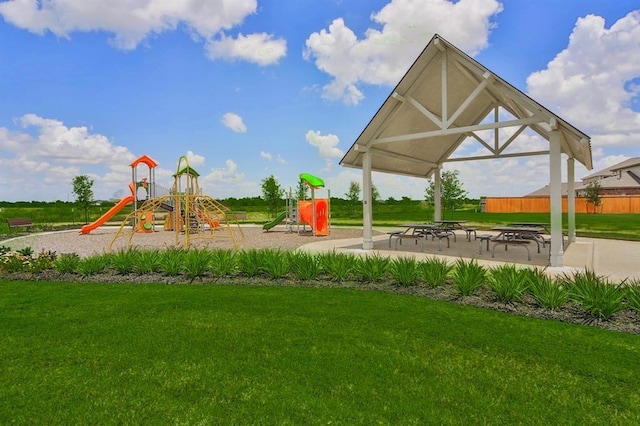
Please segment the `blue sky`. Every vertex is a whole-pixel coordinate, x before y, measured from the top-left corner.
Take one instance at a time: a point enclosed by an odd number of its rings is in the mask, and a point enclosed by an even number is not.
[[[0,0],[0,200],[72,200],[71,181],[75,175],[88,174],[94,181],[95,198],[105,199],[125,196],[131,176],[129,162],[146,153],[159,163],[156,181],[170,187],[179,156],[186,155],[200,173],[203,192],[216,198],[259,196],[261,180],[273,174],[284,188],[295,187],[300,172],[322,176],[333,196],[345,197],[350,181],[361,181],[360,172],[337,164],[434,33],[438,33],[510,83],[592,137],[595,170],[640,154],[640,9],[637,0],[539,0],[535,1],[457,0],[109,0]],[[547,157],[454,163],[470,196],[521,196],[549,183]],[[382,197],[423,199],[428,181],[374,173],[373,180]],[[589,173],[579,165],[577,179]]]

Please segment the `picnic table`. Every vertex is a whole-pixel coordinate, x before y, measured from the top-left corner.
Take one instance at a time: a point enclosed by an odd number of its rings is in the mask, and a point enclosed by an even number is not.
[[[433,240],[438,237],[439,247],[439,251],[441,251],[441,241],[446,238],[447,242],[447,247],[450,247],[449,232],[441,229],[439,224],[423,223],[410,223],[399,225],[405,230],[389,232],[389,248],[394,239],[396,251],[398,244],[402,244],[402,239],[413,239],[417,244],[420,243],[421,251],[424,251],[424,242],[428,236],[431,236]],[[454,242],[455,240],[455,233],[454,235]]]
[[[464,229],[464,227],[465,226],[461,225],[468,222],[465,220],[438,220],[433,222],[437,223],[435,224],[439,224],[445,227],[449,227],[453,229]]]
[[[509,226],[522,227],[528,227],[543,228],[544,232],[549,234],[548,229],[551,223],[533,222],[514,222],[507,225]]]
[[[509,226],[498,226],[491,229],[499,232],[499,234],[487,240],[487,246],[489,246],[489,242],[493,242],[494,244],[491,249],[491,255],[494,257],[495,248],[499,245],[504,245],[506,251],[509,245],[514,246],[522,246],[527,250],[528,256],[528,260],[531,260],[530,252],[527,246],[532,240],[537,244],[538,253],[540,253],[540,242],[545,246],[545,241],[542,235],[545,230],[541,227]],[[482,239],[480,245],[480,250],[481,252]]]

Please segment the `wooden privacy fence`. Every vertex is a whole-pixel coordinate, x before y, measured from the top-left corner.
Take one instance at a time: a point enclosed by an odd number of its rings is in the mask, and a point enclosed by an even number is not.
[[[486,197],[484,211],[494,213],[512,213],[516,212],[539,213],[545,213],[550,212],[550,197]],[[601,199],[601,205],[597,207],[597,213],[640,213],[640,196],[603,196]],[[594,213],[594,208],[593,204],[587,202],[587,199],[583,197],[575,197],[575,213]],[[562,211],[567,213],[567,197],[564,196],[562,202]]]

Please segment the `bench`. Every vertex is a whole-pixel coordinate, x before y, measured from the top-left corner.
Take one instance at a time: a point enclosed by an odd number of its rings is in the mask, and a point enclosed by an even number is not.
[[[466,233],[466,237],[467,241],[471,242],[471,234],[475,235],[474,236],[474,240],[477,240],[477,228],[470,227],[466,227],[464,228],[463,228]]]
[[[490,234],[483,234],[479,235],[476,235],[476,239],[479,240],[479,254],[482,254],[482,246],[484,241],[486,241],[486,250],[488,251],[490,250],[489,245],[490,241],[494,236]]]
[[[32,219],[24,218],[7,218],[6,220],[9,227],[9,228],[26,227],[31,227],[33,224],[31,220]]]
[[[528,245],[532,240],[508,239],[490,239],[494,244],[491,249],[491,257],[494,258],[495,248],[499,245],[504,245],[506,251],[509,246],[517,246],[524,247],[527,251],[528,256],[528,260],[531,261],[531,257],[530,252]]]

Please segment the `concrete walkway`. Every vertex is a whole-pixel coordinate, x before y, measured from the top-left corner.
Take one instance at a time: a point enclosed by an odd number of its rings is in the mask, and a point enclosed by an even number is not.
[[[577,241],[569,245],[564,254],[564,267],[546,267],[547,272],[556,275],[588,269],[592,270],[598,275],[607,277],[610,281],[616,283],[634,279],[640,282],[640,242],[589,238],[577,238]],[[312,252],[333,251],[349,252],[360,255],[375,254],[392,257],[405,256],[413,256],[417,258],[423,258],[435,256],[442,257],[453,262],[461,256],[459,250],[454,256],[448,255],[446,251],[438,252],[421,252],[407,244],[400,250],[388,249],[388,235],[374,235],[374,250],[367,251],[362,249],[362,238],[320,241],[304,245],[300,249]],[[491,260],[488,256],[479,256],[475,250],[462,257],[476,258],[478,263],[488,267],[500,265],[507,261],[528,266],[537,266],[526,262],[526,257],[519,253],[518,257],[514,256],[502,261]]]

